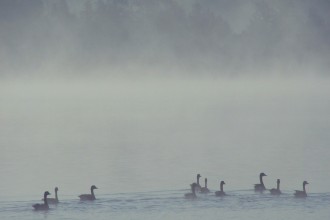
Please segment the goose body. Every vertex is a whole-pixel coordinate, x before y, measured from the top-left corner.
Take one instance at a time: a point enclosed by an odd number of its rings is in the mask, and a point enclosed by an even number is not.
[[[47,200],[47,196],[51,194],[47,191],[44,193],[44,197],[43,201],[44,199],[44,204],[34,204],[32,207],[37,211],[44,210],[48,210],[49,208]]]
[[[91,188],[91,194],[85,194],[79,195],[81,201],[82,200],[95,200],[96,198],[94,193],[94,189],[99,189],[94,185],[92,185]]]
[[[310,184],[306,181],[304,181],[303,184],[303,191],[297,190],[296,190],[294,194],[295,196],[295,197],[299,198],[303,198],[307,197],[307,195],[305,187],[306,184]]]
[[[277,179],[277,188],[276,189],[274,188],[270,190],[270,193],[273,195],[280,195],[281,194],[280,185],[280,179]]]
[[[201,193],[209,193],[210,191],[207,187],[207,178],[205,178],[205,187],[203,187],[200,189]]]
[[[215,194],[217,196],[225,196],[226,194],[223,190],[223,186],[225,183],[226,182],[222,181],[220,183],[220,191],[216,191]]]
[[[57,192],[58,192],[58,187],[55,187],[55,198],[47,198],[47,203],[50,204],[55,204],[59,203]],[[44,200],[43,198],[42,200]]]
[[[260,182],[259,184],[255,184],[254,188],[256,192],[264,192],[262,191],[266,190],[265,186],[263,182],[263,176],[268,176],[264,173],[260,173],[259,178]]]
[[[197,198],[196,193],[195,191],[197,186],[198,186],[197,183],[193,183],[192,185],[191,183],[191,191],[193,192],[184,194],[184,197],[187,199],[195,199]]]

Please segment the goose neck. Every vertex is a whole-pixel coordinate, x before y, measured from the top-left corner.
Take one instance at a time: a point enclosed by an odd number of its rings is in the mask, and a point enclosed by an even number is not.
[[[260,183],[263,187],[264,185],[263,180],[262,176],[263,177],[261,174],[259,178],[260,178]]]
[[[45,192],[44,197],[44,204],[48,206],[47,195]]]
[[[221,183],[220,186],[220,191],[223,192],[223,183]]]

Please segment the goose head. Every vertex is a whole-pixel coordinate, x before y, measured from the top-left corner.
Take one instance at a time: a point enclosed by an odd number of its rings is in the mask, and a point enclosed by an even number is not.
[[[91,188],[91,190],[98,189],[95,185],[92,185]]]

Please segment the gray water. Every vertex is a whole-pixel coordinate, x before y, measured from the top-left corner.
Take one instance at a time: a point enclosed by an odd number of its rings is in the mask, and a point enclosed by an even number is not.
[[[252,191],[244,190],[227,192],[228,196],[221,198],[215,196],[211,193],[208,195],[198,195],[198,199],[194,200],[188,200],[183,198],[185,190],[163,191],[134,193],[102,194],[95,201],[81,202],[76,199],[67,196],[57,205],[50,206],[50,210],[46,211],[32,211],[31,206],[35,201],[28,200],[24,201],[9,201],[1,202],[1,219],[108,219],[206,219],[204,218],[213,219],[288,219],[292,220],[309,219],[329,219],[330,215],[328,208],[330,204],[330,194],[311,194],[307,199],[297,199],[293,198],[291,193],[287,192],[279,197],[266,194],[256,194]]]
[[[0,85],[0,219],[93,219],[171,219],[196,218],[254,219],[261,215],[261,219],[329,219],[330,151],[330,88],[328,79],[300,78],[278,79],[194,79],[133,80],[119,79],[53,81],[49,80],[2,80]],[[202,195],[195,201],[185,200],[183,196],[189,189],[189,184],[195,181],[197,172],[208,179],[208,187],[214,191],[218,189],[220,180],[226,181],[225,189],[230,196],[223,198],[215,198],[212,193],[206,196]],[[45,190],[52,192],[55,186],[59,187],[60,204],[45,212],[33,212],[32,204],[39,202]],[[259,172],[265,172],[268,176],[264,178],[266,188],[276,187],[276,179],[280,178],[282,191],[286,194],[274,198],[267,193],[261,195],[252,192],[253,184],[258,183]],[[92,183],[99,188],[96,192],[97,200],[93,202],[79,202],[77,195],[88,192]],[[301,190],[304,179],[311,183],[306,187],[309,197],[305,199],[293,199],[294,189]]]

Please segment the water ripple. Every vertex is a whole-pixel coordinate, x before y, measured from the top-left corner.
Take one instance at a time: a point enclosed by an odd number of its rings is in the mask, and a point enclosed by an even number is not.
[[[201,194],[197,194],[198,198],[194,200],[188,200],[183,197],[185,191],[180,190],[176,191],[168,191],[146,192],[119,194],[108,194],[100,195],[98,199],[94,201],[80,201],[77,199],[71,199],[63,200],[57,205],[50,206],[50,210],[43,212],[39,212],[33,211],[32,207],[33,201],[0,201],[0,219],[90,219],[94,218],[99,219],[108,219],[112,217],[116,219],[168,219],[189,218],[191,219],[204,218],[216,219],[220,215],[227,219],[254,219],[261,216],[271,219],[287,218],[292,219],[305,219],[309,218],[322,219],[327,219],[330,215],[328,208],[330,204],[330,193],[316,194],[310,194],[306,199],[298,199],[294,198],[291,192],[284,192],[279,196],[273,196],[267,193],[259,194],[252,191],[232,191],[228,192],[228,196],[217,198],[212,192],[207,195]]]

